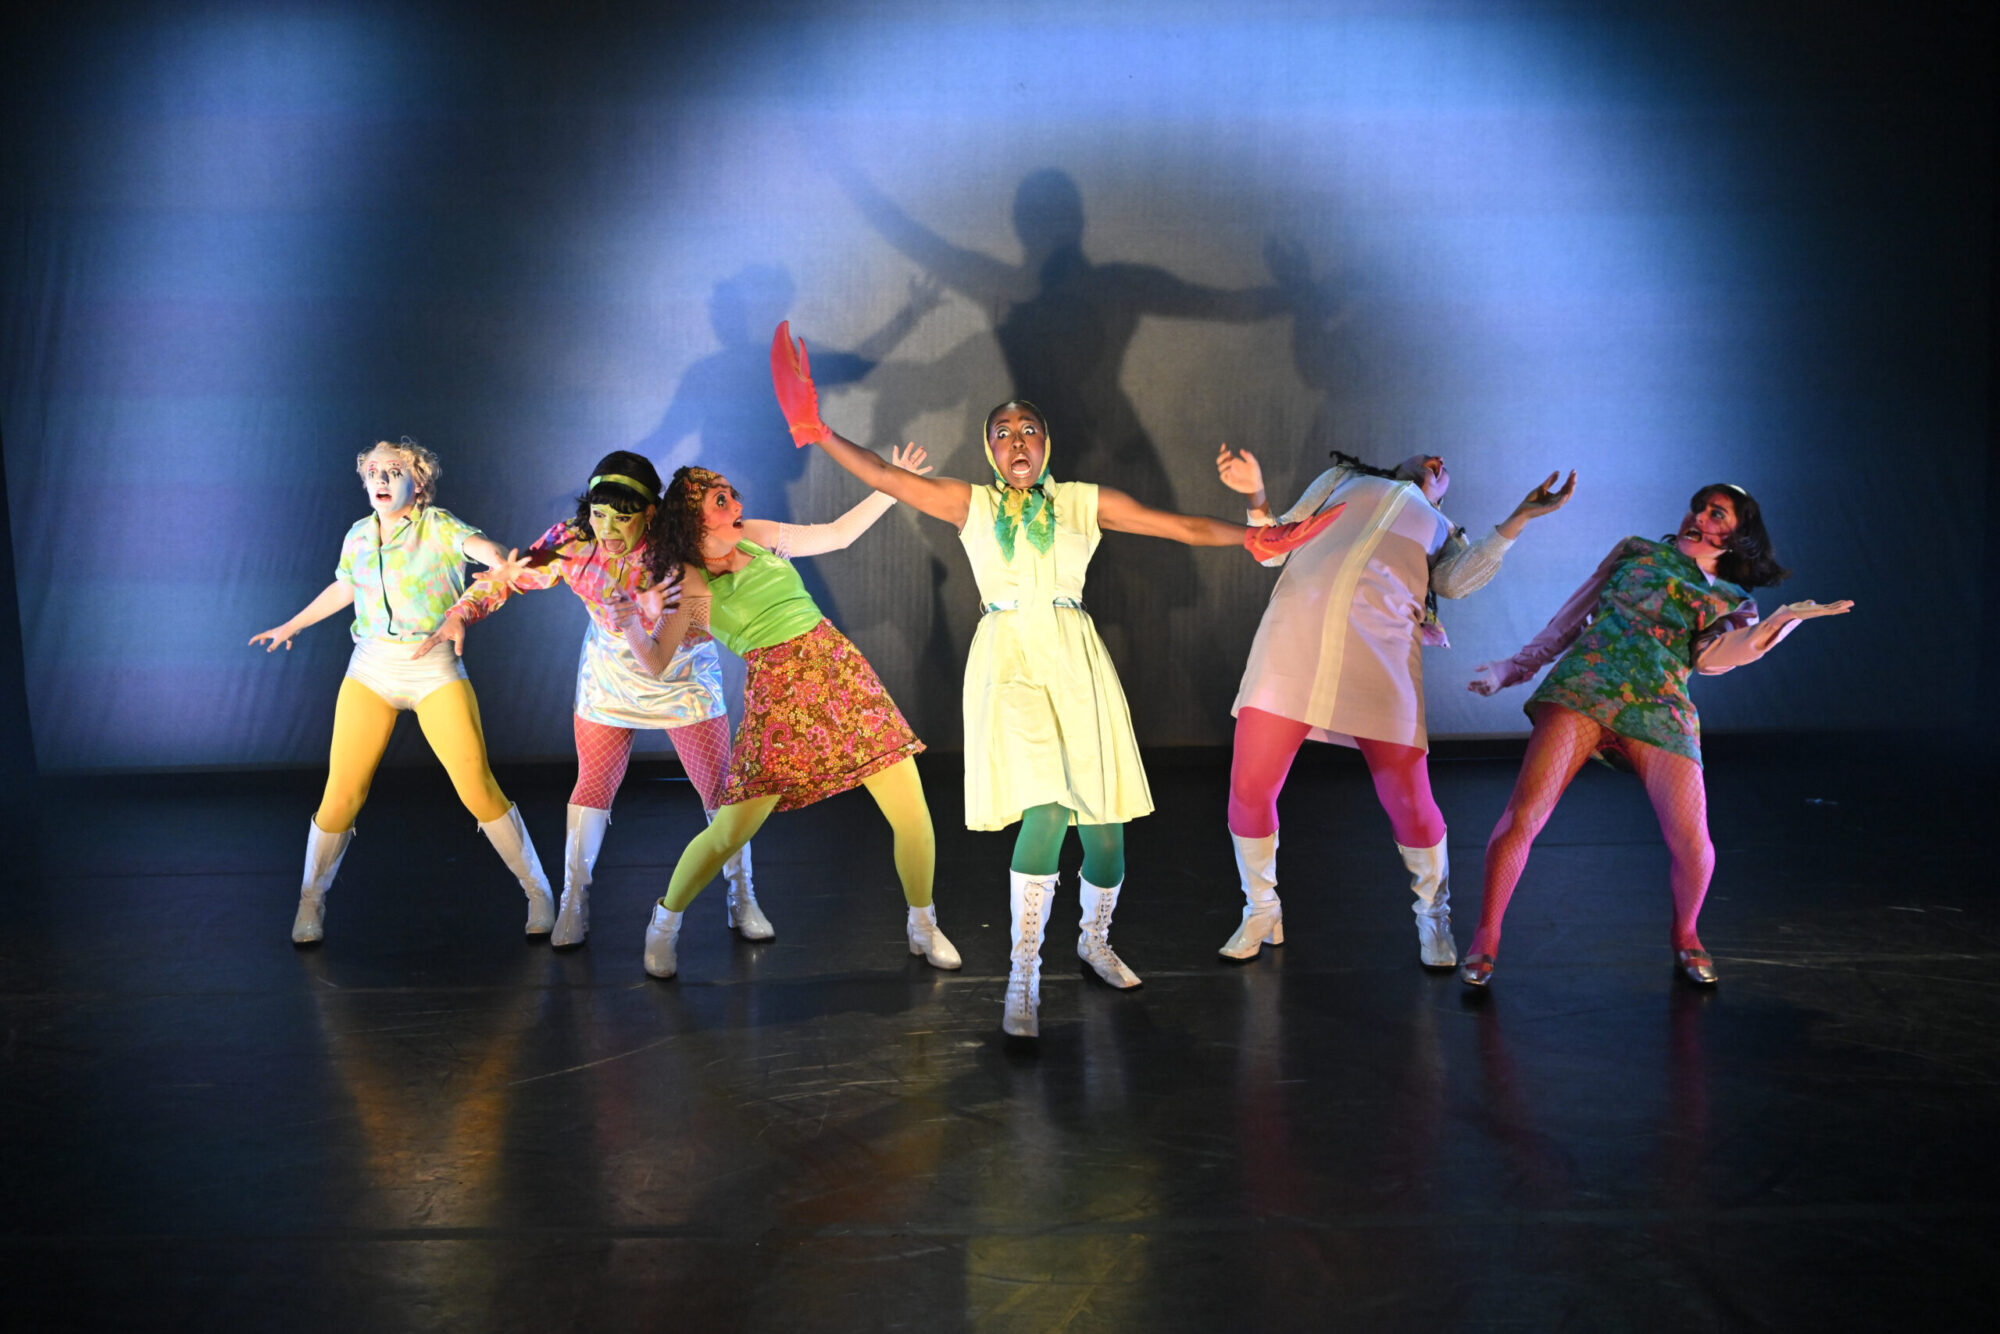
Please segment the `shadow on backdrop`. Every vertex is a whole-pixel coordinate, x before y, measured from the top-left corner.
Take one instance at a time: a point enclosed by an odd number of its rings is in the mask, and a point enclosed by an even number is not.
[[[697,463],[726,475],[746,499],[746,511],[756,517],[782,522],[818,523],[832,520],[838,513],[794,515],[789,489],[804,476],[810,452],[795,448],[773,396],[769,356],[770,331],[787,317],[798,293],[792,276],[782,265],[752,265],[716,283],[709,300],[710,324],[721,347],[686,369],[656,429],[629,448],[652,459],[664,478],[683,465]],[[850,350],[812,346],[814,380],[824,389],[859,383],[908,335],[942,296],[934,283],[915,282],[903,307],[881,328]],[[812,562],[802,562],[798,568],[811,597],[836,624],[843,620],[837,602]]]
[[[1277,283],[1235,291],[1193,283],[1151,264],[1091,261],[1082,250],[1085,218],[1080,191],[1068,173],[1050,167],[1031,172],[1017,187],[1011,216],[1025,257],[1018,265],[954,244],[918,223],[850,165],[841,164],[835,176],[864,216],[888,243],[988,314],[1012,385],[990,387],[979,399],[983,406],[1017,396],[1034,401],[1046,414],[1056,477],[1110,485],[1155,508],[1180,509],[1164,459],[1119,381],[1142,316],[1243,323],[1285,316],[1300,298]],[[1190,551],[1174,543],[1146,542],[1142,550],[1120,550],[1124,536],[1105,534],[1110,559],[1095,565],[1085,596],[1097,625],[1119,659],[1130,664],[1136,627],[1166,624],[1175,612],[1193,608],[1199,591]],[[1183,682],[1171,691],[1142,692],[1131,699],[1140,734],[1163,735],[1198,706]],[[951,398],[885,396],[878,422],[878,440],[900,439],[888,428],[963,398],[962,387],[946,380]],[[884,381],[885,390],[908,391],[910,378],[900,373]],[[966,358],[956,350],[934,368],[943,373]]]

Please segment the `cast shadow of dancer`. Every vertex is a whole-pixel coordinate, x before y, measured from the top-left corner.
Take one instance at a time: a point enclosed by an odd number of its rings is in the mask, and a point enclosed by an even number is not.
[[[953,244],[917,222],[854,169],[843,164],[834,168],[837,179],[872,227],[923,270],[987,311],[1012,384],[985,392],[981,402],[1016,396],[1036,402],[1049,425],[1055,475],[1114,485],[1148,506],[1179,510],[1168,469],[1118,380],[1142,315],[1238,323],[1289,314],[1297,298],[1277,284],[1235,291],[1194,284],[1150,264],[1091,261],[1083,252],[1084,213],[1078,186],[1065,172],[1050,167],[1030,173],[1016,189],[1012,219],[1025,256],[1018,265]],[[1189,550],[1154,543],[1095,565],[1086,595],[1097,624],[1135,679],[1130,698],[1141,733],[1159,736],[1198,707],[1185,680],[1157,681],[1131,655],[1129,637],[1169,623],[1172,612],[1193,606],[1199,588]],[[876,424],[878,439],[902,439],[898,429],[921,407],[885,396]],[[1128,538],[1106,533],[1105,542],[1114,552]],[[1204,461],[1213,443],[1203,441]]]
[[[793,523],[791,487],[803,477],[812,451],[796,449],[772,396],[768,332],[786,318],[797,294],[794,280],[782,266],[754,264],[715,284],[709,303],[710,325],[722,347],[687,368],[656,429],[629,448],[653,460],[664,478],[678,467],[698,462],[728,476],[764,518]],[[813,345],[813,376],[822,389],[857,383],[867,377],[943,297],[935,283],[913,281],[907,302],[888,322],[849,352]],[[798,566],[809,593],[831,618],[840,619],[839,607],[811,561]],[[832,514],[805,515],[805,522],[822,522]]]
[[[1320,459],[1332,449],[1364,457],[1394,455],[1384,448],[1376,422],[1380,415],[1379,389],[1354,328],[1360,297],[1337,269],[1314,280],[1304,248],[1296,246],[1269,246],[1265,256],[1275,279],[1294,299],[1291,343],[1296,374],[1318,399],[1303,444],[1302,458]]]

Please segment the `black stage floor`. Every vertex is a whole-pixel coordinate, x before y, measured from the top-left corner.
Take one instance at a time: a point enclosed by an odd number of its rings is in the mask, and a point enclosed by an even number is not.
[[[3,1315],[6,1327],[312,1331],[547,1330],[1988,1329],[1995,1318],[2000,947],[1983,793],[1836,743],[1722,738],[1710,754],[1719,873],[1702,926],[1723,978],[1712,994],[1679,983],[1668,968],[1665,855],[1636,782],[1592,766],[1560,809],[1528,869],[1490,995],[1420,969],[1400,864],[1355,756],[1310,747],[1284,800],[1288,945],[1245,967],[1216,958],[1239,910],[1223,816],[1226,755],[1167,752],[1152,766],[1158,814],[1133,826],[1116,943],[1147,985],[1124,995],[1079,978],[1069,931],[1051,930],[1040,1051],[1010,1051],[998,1029],[1005,966],[1007,837],[959,831],[956,757],[926,759],[940,841],[940,918],[968,963],[948,976],[907,958],[885,827],[860,793],[774,820],[755,846],[758,887],[780,936],[760,946],[731,939],[714,890],[689,913],[679,981],[654,984],[638,966],[646,908],[701,816],[686,784],[635,771],[600,865],[589,946],[567,955],[521,941],[522,900],[434,767],[384,775],[331,898],[324,947],[299,952],[287,940],[316,774],[59,782],[17,819],[0,987],[5,1014]],[[1514,774],[1507,753],[1443,750],[1434,771],[1454,840],[1461,949],[1475,920],[1481,847]],[[552,870],[559,863],[565,771],[503,771]]]

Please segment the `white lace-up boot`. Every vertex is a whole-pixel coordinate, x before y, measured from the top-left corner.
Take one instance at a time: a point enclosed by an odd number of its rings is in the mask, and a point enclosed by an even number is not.
[[[667,909],[663,901],[655,902],[644,942],[643,961],[646,973],[656,978],[671,978],[677,974],[677,942],[684,914]]]
[[[766,940],[774,937],[775,930],[756,900],[753,889],[750,845],[746,843],[725,862],[721,871],[726,883],[726,901],[729,926],[748,940]],[[712,823],[715,812],[709,811],[704,813]]]
[[[1003,1030],[1010,1036],[1028,1038],[1038,1037],[1039,981],[1042,949],[1048,914],[1058,882],[1057,875],[1035,876],[1010,871],[1011,949],[1009,978],[1006,991]]]
[[[1140,986],[1142,982],[1122,961],[1109,945],[1108,933],[1122,883],[1105,889],[1080,878],[1081,928],[1077,946],[1078,957],[1091,967],[1100,979],[1114,988],[1128,989]]]
[[[479,829],[492,844],[523,889],[528,901],[526,932],[530,936],[550,934],[555,920],[555,904],[548,882],[517,805],[500,817],[479,823]]]
[[[354,836],[354,828],[337,833],[323,832],[310,817],[301,893],[291,936],[295,943],[306,944],[320,941],[323,937],[324,898],[334,879],[346,849]]]
[[[1276,946],[1284,944],[1281,903],[1275,891],[1275,862],[1279,835],[1275,833],[1262,837],[1231,835],[1246,905],[1239,926],[1219,952],[1224,957],[1241,960],[1253,959],[1265,944]]]
[[[963,965],[957,950],[938,928],[934,904],[922,907],[910,906],[907,911],[906,934],[911,955],[924,957],[933,967],[946,970],[957,970]]]
[[[609,811],[570,803],[567,809],[564,887],[551,938],[551,946],[561,948],[583,944],[589,927],[589,908],[588,889],[592,882],[595,864],[610,821]]]
[[[1458,958],[1450,927],[1448,876],[1449,872],[1446,842],[1442,837],[1434,847],[1419,849],[1396,845],[1412,878],[1412,888],[1417,900],[1413,906],[1419,938],[1421,962],[1427,967],[1448,968],[1455,965]]]

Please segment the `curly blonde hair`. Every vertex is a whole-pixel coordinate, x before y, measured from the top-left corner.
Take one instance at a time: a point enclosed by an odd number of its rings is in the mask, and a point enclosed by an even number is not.
[[[421,505],[434,502],[437,484],[442,475],[442,465],[436,454],[405,435],[399,442],[380,441],[356,456],[355,466],[357,475],[364,477],[367,459],[376,452],[386,450],[400,457],[415,480],[415,501]]]

